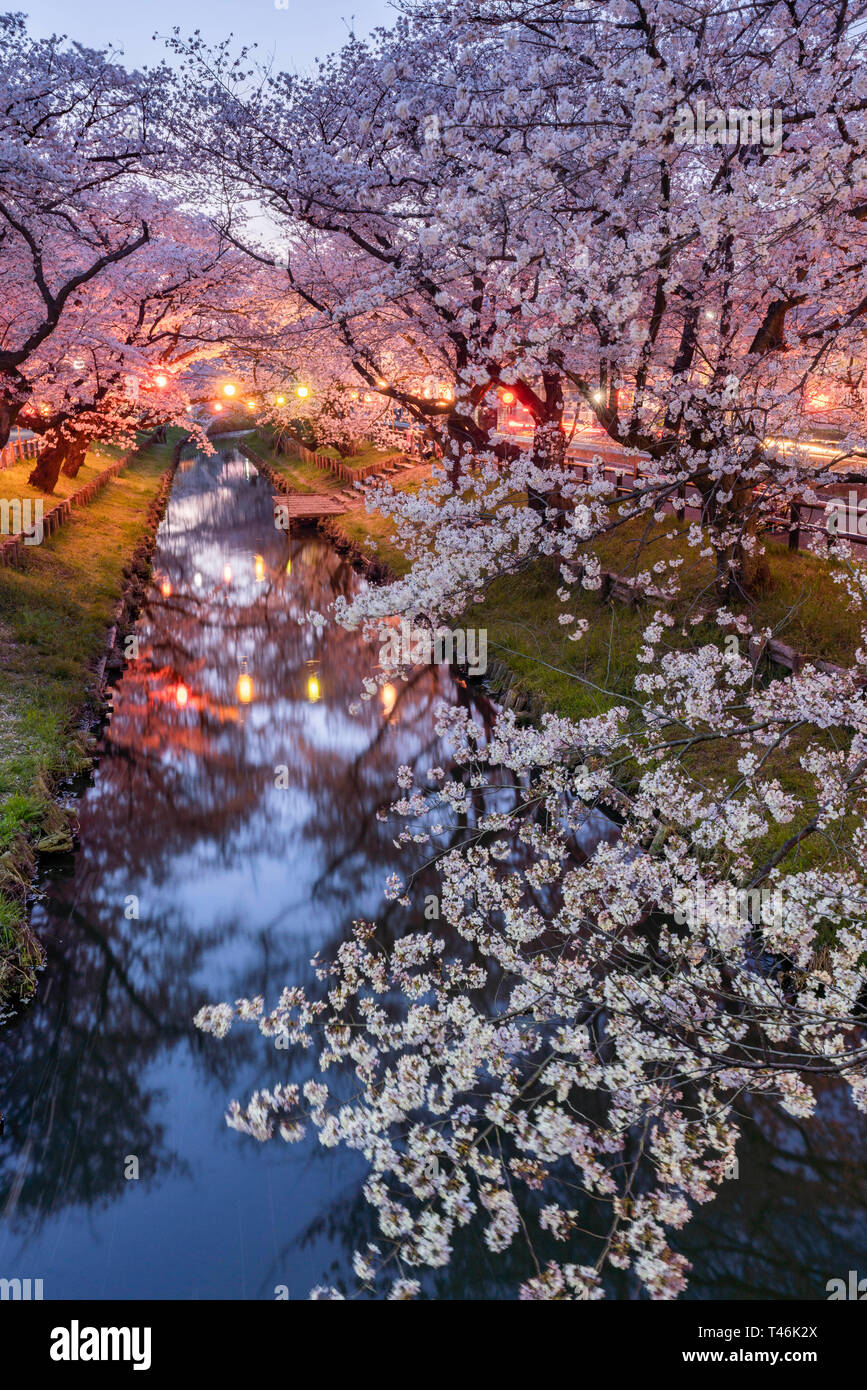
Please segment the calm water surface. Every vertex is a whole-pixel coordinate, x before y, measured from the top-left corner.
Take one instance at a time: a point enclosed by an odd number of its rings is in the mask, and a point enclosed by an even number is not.
[[[355,918],[375,917],[385,931],[405,929],[407,910],[381,898],[386,876],[407,866],[375,812],[392,798],[396,764],[448,765],[448,753],[433,731],[436,702],[473,698],[445,671],[425,670],[352,718],[346,713],[376,655],[357,635],[331,631],[321,640],[297,620],[360,583],[348,564],[314,533],[282,534],[273,527],[271,488],[238,453],[182,463],[158,541],[154,589],[138,625],[139,651],[117,690],[98,769],[80,801],[80,850],[51,871],[33,921],[50,954],[36,1002],[0,1033],[0,1105],[8,1122],[0,1146],[0,1277],[43,1278],[45,1298],[272,1298],[279,1284],[303,1299],[314,1284],[347,1278],[353,1250],[377,1234],[360,1192],[364,1168],[354,1156],[315,1143],[262,1145],[225,1127],[226,1102],[280,1079],[305,1079],[311,1062],[276,1050],[252,1027],[237,1028],[224,1043],[196,1032],[190,1020],[203,1003],[260,993],[271,1003],[285,984],[311,982],[310,956],[334,952]],[[866,1119],[829,1093],[818,1121],[801,1127],[764,1114],[749,1123],[739,1152],[740,1174],[682,1236],[680,1246],[696,1261],[691,1297],[824,1297],[826,1279],[867,1264]],[[432,1277],[430,1291],[440,1297],[509,1296],[529,1271],[522,1254],[492,1261],[474,1239],[459,1250],[451,1273]],[[484,697],[474,699],[476,717],[487,723],[494,713]],[[138,1158],[139,1180],[123,1177],[129,1155]],[[287,768],[289,789],[275,787],[276,768]]]

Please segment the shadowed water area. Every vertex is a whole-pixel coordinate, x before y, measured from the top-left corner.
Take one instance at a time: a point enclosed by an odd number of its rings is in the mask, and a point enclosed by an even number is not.
[[[277,1050],[253,1028],[237,1026],[224,1042],[197,1032],[191,1020],[202,1004],[261,993],[273,1005],[285,984],[314,985],[311,956],[331,957],[356,918],[376,919],[384,940],[423,920],[422,903],[434,882],[419,879],[411,909],[383,900],[384,881],[408,866],[376,812],[394,797],[396,765],[448,767],[449,752],[435,732],[435,707],[440,698],[471,703],[477,719],[489,727],[494,708],[443,670],[426,668],[349,715],[377,653],[357,635],[330,628],[320,637],[298,620],[363,583],[334,549],[310,530],[287,536],[274,528],[270,487],[239,454],[231,452],[182,463],[158,540],[153,588],[137,629],[139,649],[117,688],[99,763],[79,802],[80,848],[45,874],[33,924],[48,948],[48,964],[35,1002],[0,1032],[0,1103],[7,1129],[0,1141],[0,1277],[43,1279],[45,1298],[273,1298],[279,1285],[302,1299],[316,1283],[352,1280],[351,1252],[377,1236],[374,1214],[360,1195],[365,1168],[355,1155],[305,1142],[259,1144],[225,1126],[226,1103],[279,1080],[305,1080],[313,1058]],[[763,1111],[739,1144],[739,1173],[676,1242],[695,1261],[691,1297],[825,1297],[825,1281],[865,1262],[866,1122],[834,1091],[823,1097],[818,1119],[800,1125]],[[438,1297],[510,1296],[534,1268],[523,1247],[494,1258],[474,1234],[459,1243],[452,1270],[432,1274],[426,1288]],[[566,1258],[592,1258],[591,1246]],[[635,1296],[626,1282],[611,1292]],[[135,1157],[140,1177],[126,1178]],[[561,1245],[542,1254],[564,1258]]]

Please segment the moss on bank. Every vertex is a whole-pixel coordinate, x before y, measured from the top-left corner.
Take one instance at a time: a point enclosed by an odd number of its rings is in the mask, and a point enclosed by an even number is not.
[[[26,902],[37,850],[61,850],[70,844],[69,819],[53,799],[57,784],[89,765],[89,748],[81,717],[97,686],[95,667],[105,648],[106,631],[111,625],[124,584],[124,568],[149,529],[148,511],[172,458],[173,435],[167,444],[143,449],[105,490],[41,545],[28,549],[22,568],[0,568],[0,1010],[32,992],[41,952],[27,925]],[[90,454],[69,491],[79,487],[103,470],[118,452],[107,450]],[[24,496],[17,468],[1,474],[3,490]]]

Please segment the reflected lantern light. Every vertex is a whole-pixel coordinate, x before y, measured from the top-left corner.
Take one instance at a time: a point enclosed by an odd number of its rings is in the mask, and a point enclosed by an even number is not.
[[[188,704],[189,696],[189,692],[187,687],[183,683],[179,683],[176,689],[175,699],[178,707],[183,709]]]
[[[307,684],[307,697],[309,702],[314,703],[318,701],[321,697],[321,685],[317,675],[312,674],[308,677]]]
[[[253,682],[247,670],[247,661],[245,657],[241,663],[241,668],[236,687],[236,693],[240,704],[251,704],[253,697]]]

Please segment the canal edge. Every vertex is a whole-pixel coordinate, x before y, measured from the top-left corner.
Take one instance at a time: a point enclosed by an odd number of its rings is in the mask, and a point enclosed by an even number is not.
[[[96,685],[83,686],[78,711],[67,726],[69,768],[61,774],[40,773],[34,791],[40,802],[38,815],[29,823],[28,833],[18,832],[0,858],[0,898],[19,905],[21,915],[4,927],[0,960],[0,1026],[36,994],[38,975],[46,964],[45,950],[30,926],[34,884],[40,855],[67,852],[74,847],[75,815],[60,804],[61,789],[69,780],[90,770],[94,763],[94,734],[103,722],[110,702],[109,687],[124,666],[122,643],[139,614],[146,595],[159,525],[164,515],[182,450],[191,437],[186,433],[174,445],[171,461],[164,471],[146,512],[145,531],[122,570],[123,581],[114,620],[106,635],[103,654],[89,668]],[[151,436],[134,452],[142,452],[154,441]]]

